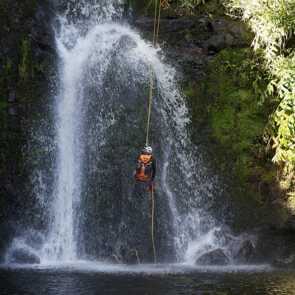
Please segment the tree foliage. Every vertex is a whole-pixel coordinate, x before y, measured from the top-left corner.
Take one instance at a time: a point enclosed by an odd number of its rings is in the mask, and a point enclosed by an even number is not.
[[[265,135],[265,139],[275,150],[273,161],[283,166],[285,171],[294,171],[295,165],[295,50],[291,43],[294,41],[295,25],[295,0],[264,0],[260,1],[254,0],[227,0],[226,5],[231,15],[242,18],[248,24],[255,35],[253,42],[254,50],[261,52],[264,58],[264,63],[272,78],[267,88],[267,92],[274,95],[278,100],[278,107],[270,118],[269,122]],[[294,178],[288,186],[294,185]]]

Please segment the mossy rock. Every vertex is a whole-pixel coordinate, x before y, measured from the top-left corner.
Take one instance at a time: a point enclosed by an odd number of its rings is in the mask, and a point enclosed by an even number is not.
[[[220,52],[212,61],[209,66],[208,75],[200,88],[199,86],[198,100],[209,105],[204,109],[207,111],[202,114],[203,108],[195,112],[202,117],[196,120],[205,120],[210,125],[210,136],[215,143],[220,157],[225,161],[234,162],[234,169],[238,174],[240,181],[246,181],[258,170],[256,166],[264,165],[265,158],[259,163],[261,147],[265,145],[262,140],[264,130],[271,110],[266,104],[262,102],[261,96],[268,82],[262,79],[258,81],[256,77],[264,74],[261,71],[257,66],[250,49],[227,49]]]
[[[251,214],[259,219],[260,209],[269,204],[269,192],[276,183],[276,169],[269,156],[265,152],[265,144],[263,140],[263,134],[273,107],[268,99],[263,96],[268,82],[258,57],[253,55],[251,49],[245,49],[230,48],[221,51],[210,61],[205,79],[200,83],[188,85],[185,90],[193,117],[192,124],[193,135],[195,140],[206,146],[208,162],[211,162],[213,167],[218,174],[223,176],[225,181],[229,182],[230,194],[235,200],[235,204],[242,210],[244,215],[239,217],[239,227],[243,226],[244,221],[249,225],[248,219]],[[264,220],[270,217],[265,215]],[[255,215],[252,208],[255,208]]]

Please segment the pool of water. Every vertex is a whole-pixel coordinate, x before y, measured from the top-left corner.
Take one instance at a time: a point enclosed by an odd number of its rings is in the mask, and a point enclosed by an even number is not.
[[[10,265],[0,267],[0,295],[37,295],[48,294],[57,295],[61,294],[78,295],[114,294],[131,295],[151,295],[198,294],[202,295],[213,294],[221,295],[230,294],[248,295],[257,294],[295,294],[295,270],[284,271],[273,269],[266,265],[257,266],[199,267],[195,267],[184,265],[142,265],[132,267],[109,265],[97,263],[81,263],[77,264],[59,265],[33,266]]]

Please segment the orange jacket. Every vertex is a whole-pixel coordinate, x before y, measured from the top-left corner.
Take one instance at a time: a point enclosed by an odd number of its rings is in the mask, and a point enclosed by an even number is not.
[[[152,155],[142,154],[138,157],[136,170],[135,177],[137,181],[147,182],[152,181],[153,181],[155,177],[156,173],[156,162],[153,156]]]

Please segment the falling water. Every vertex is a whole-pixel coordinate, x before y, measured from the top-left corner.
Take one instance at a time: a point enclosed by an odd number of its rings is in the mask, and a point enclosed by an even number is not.
[[[95,29],[90,32],[86,32],[87,36],[83,37],[83,30],[88,29],[85,23],[80,23],[79,17],[86,17],[90,26],[103,20],[108,21],[117,13],[112,1],[95,5],[88,5],[86,1],[70,1],[66,13],[59,17],[60,29],[56,33],[56,40],[57,48],[60,59],[60,92],[56,98],[56,109],[57,153],[56,178],[49,236],[43,250],[42,257],[44,261],[72,261],[77,260],[77,244],[76,240],[78,221],[76,218],[78,216],[77,212],[80,208],[82,173],[81,175],[81,166],[83,159],[83,147],[81,134],[83,133],[83,114],[82,110],[84,101],[83,84],[83,77],[85,69],[93,53],[97,48],[92,48],[98,33]],[[74,14],[80,11],[76,17]]]
[[[162,211],[159,224],[166,226],[163,235],[173,240],[174,260],[192,262],[199,256],[209,250],[224,246],[219,234],[221,230],[216,225],[215,219],[208,214],[208,208],[213,201],[218,181],[209,175],[196,147],[190,141],[188,131],[189,117],[184,98],[178,88],[175,69],[164,62],[163,52],[153,47],[122,19],[122,1],[67,1],[67,9],[55,20],[56,42],[59,59],[59,92],[55,99],[56,161],[54,176],[55,180],[51,204],[49,210],[49,225],[44,244],[39,254],[43,263],[58,261],[63,262],[74,261],[90,257],[99,258],[110,255],[110,251],[117,251],[125,238],[125,248],[130,247],[124,229],[127,225],[128,216],[133,213],[129,207],[126,212],[122,209],[129,200],[133,203],[134,182],[132,176],[137,150],[144,140],[146,97],[150,65],[155,73],[156,84],[152,120],[152,143],[155,147],[159,161],[157,187],[157,193]],[[124,162],[114,159],[116,154],[123,154]],[[140,212],[144,208],[137,208]]]

